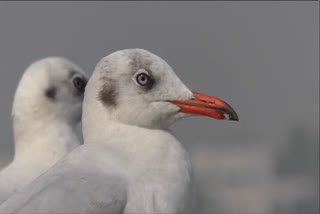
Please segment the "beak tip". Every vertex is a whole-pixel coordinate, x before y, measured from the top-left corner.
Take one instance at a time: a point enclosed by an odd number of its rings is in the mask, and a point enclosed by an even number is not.
[[[238,114],[232,114],[229,119],[229,120],[234,121],[239,121],[239,119],[237,115]]]

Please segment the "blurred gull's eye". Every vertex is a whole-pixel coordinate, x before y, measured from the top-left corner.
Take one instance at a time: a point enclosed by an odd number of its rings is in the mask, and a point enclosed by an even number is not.
[[[86,86],[86,80],[85,82],[82,78],[78,77],[75,77],[73,80],[74,87],[78,90],[82,92],[84,92],[84,90]]]
[[[148,75],[144,73],[141,73],[136,76],[136,81],[139,85],[144,86],[146,86],[149,82],[150,81],[150,77]]]

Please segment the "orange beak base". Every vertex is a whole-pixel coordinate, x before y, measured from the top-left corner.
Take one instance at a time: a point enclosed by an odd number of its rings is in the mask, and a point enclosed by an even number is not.
[[[180,112],[192,114],[196,114],[211,117],[220,120],[228,119],[229,120],[239,121],[237,114],[230,105],[223,101],[215,97],[202,94],[193,91],[194,99],[188,100],[171,100],[170,102],[180,107]],[[227,119],[225,115],[229,115]]]

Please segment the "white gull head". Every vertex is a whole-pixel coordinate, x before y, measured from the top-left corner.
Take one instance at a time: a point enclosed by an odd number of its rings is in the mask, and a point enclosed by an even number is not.
[[[165,100],[178,99],[190,99],[193,97],[192,93],[180,80],[175,74],[170,66],[163,60],[159,57],[145,50],[139,49],[129,49],[115,52],[106,57],[102,58],[98,64],[88,84],[86,92],[86,101],[83,107],[88,109],[85,114],[96,114],[96,111],[90,111],[90,106],[93,102],[95,107],[103,111],[99,116],[107,114],[107,117],[112,120],[127,124],[149,128],[166,128],[182,115],[178,113],[179,108]],[[83,121],[88,121],[87,118]]]
[[[24,73],[18,85],[15,95],[13,104],[12,115],[15,120],[22,120],[25,118],[37,120],[39,118],[53,118],[63,120],[70,123],[77,123],[81,120],[82,105],[84,90],[87,80],[87,76],[79,66],[64,58],[58,57],[49,57],[37,61],[31,64]]]
[[[142,49],[128,49],[115,52],[101,59],[89,81],[86,90],[86,94],[84,103],[83,122],[83,129],[85,138],[91,133],[95,136],[99,136],[105,131],[100,128],[110,121],[119,122],[124,124],[153,129],[165,129],[180,118],[193,114],[199,114],[219,119],[225,119],[225,114],[228,114],[230,120],[238,120],[237,115],[229,105],[218,98],[200,94],[189,90],[176,75],[173,70],[164,60],[152,53]],[[102,133],[97,133],[99,129]]]
[[[64,58],[60,57],[47,57],[31,64],[24,73],[18,85],[14,99],[12,112],[16,150],[26,146],[26,137],[30,136],[30,133],[35,132],[34,128],[44,128],[48,125],[52,124],[52,121],[57,121],[67,125],[74,126],[80,122],[82,113],[82,105],[84,94],[84,90],[88,79],[85,73],[79,66]],[[32,141],[33,136],[31,135],[30,141]]]

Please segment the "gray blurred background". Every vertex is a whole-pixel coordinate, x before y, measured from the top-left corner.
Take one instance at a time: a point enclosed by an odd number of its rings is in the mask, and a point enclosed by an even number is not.
[[[220,97],[232,105],[240,117],[240,122],[219,121],[206,118],[195,117],[181,121],[172,127],[177,136],[188,150],[191,156],[198,185],[198,211],[209,213],[319,213],[319,207],[319,75],[319,2],[41,2],[0,2],[0,138],[0,167],[5,166],[13,157],[12,123],[10,116],[14,92],[18,82],[25,68],[33,61],[46,56],[63,56],[77,63],[90,74],[100,58],[116,50],[127,48],[143,48],[155,53],[167,61],[190,89]]]

